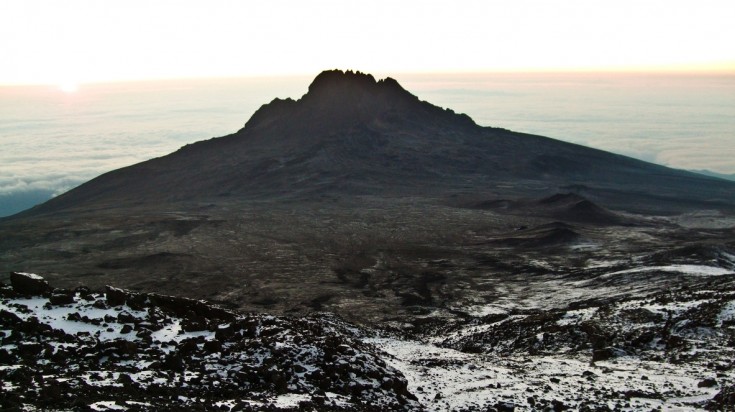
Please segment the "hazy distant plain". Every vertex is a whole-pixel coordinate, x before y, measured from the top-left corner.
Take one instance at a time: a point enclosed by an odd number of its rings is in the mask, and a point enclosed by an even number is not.
[[[276,97],[297,99],[305,93],[311,77],[296,77],[190,80],[84,85],[77,92],[69,93],[47,86],[0,88],[0,212],[0,216],[14,213],[108,171],[172,152],[184,144],[232,133],[242,127],[256,109]],[[674,167],[688,169],[707,169],[722,173],[735,173],[735,76],[599,74],[493,74],[447,75],[393,75],[403,86],[423,100],[470,115],[479,124],[547,136],[607,150]]]

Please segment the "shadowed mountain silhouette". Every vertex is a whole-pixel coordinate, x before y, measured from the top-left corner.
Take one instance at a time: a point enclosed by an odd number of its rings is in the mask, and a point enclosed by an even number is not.
[[[311,199],[327,194],[331,196],[373,195],[442,198],[480,193],[489,193],[511,197],[532,196],[537,198],[559,192],[560,187],[571,185],[583,188],[585,196],[608,207],[632,210],[653,210],[676,211],[708,205],[712,207],[731,206],[735,203],[735,184],[543,137],[513,132],[504,129],[478,126],[468,116],[421,101],[390,78],[380,80],[359,72],[332,70],[318,74],[301,100],[276,99],[260,108],[240,130],[233,134],[188,145],[171,154],[107,173],[22,214],[26,216],[69,210],[83,210],[188,202],[213,202],[225,198],[260,199]]]

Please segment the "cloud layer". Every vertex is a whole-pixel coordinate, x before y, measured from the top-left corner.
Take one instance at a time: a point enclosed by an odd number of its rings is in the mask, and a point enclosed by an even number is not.
[[[469,114],[480,124],[547,136],[593,147],[680,169],[706,169],[723,173],[735,173],[735,91],[735,76],[651,75],[533,73],[529,74],[495,74],[452,76],[413,76],[403,84],[421,98]]]
[[[103,173],[175,151],[187,143],[236,132],[260,105],[280,95],[300,96],[308,84],[308,78],[258,79],[147,82],[91,85],[82,85],[79,91],[70,94],[48,87],[0,87],[0,135],[3,139],[0,154],[0,194],[8,203],[9,195],[26,196],[30,193],[49,193],[57,195]]]

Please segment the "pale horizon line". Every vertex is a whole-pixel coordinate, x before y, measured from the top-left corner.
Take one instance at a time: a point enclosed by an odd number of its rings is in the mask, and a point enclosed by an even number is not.
[[[509,68],[475,69],[466,69],[386,70],[382,69],[368,70],[350,67],[326,67],[319,71],[267,72],[189,75],[155,76],[111,78],[101,78],[89,80],[78,79],[70,79],[66,81],[41,80],[37,81],[22,81],[0,82],[0,87],[29,86],[46,86],[57,87],[66,83],[84,85],[168,81],[223,80],[229,79],[286,78],[313,77],[323,71],[336,69],[357,71],[378,77],[409,76],[458,75],[484,75],[488,74],[507,75],[547,75],[659,75],[692,76],[735,76],[735,62],[730,65],[706,66],[632,67],[615,67],[545,68],[533,68],[529,67]]]

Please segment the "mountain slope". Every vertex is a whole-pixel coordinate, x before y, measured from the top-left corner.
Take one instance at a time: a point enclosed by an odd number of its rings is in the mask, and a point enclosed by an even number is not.
[[[735,184],[547,138],[476,125],[469,117],[422,102],[390,78],[376,81],[371,75],[333,70],[324,72],[317,76],[304,96],[297,101],[276,99],[260,108],[240,131],[234,134],[189,145],[172,154],[105,174],[24,214],[28,216],[74,208],[91,209],[188,201],[210,201],[232,196],[251,199],[307,198],[326,193],[337,195],[413,195],[439,197],[468,192],[488,192],[509,195],[548,195],[558,192],[558,187],[572,185],[603,201],[603,205],[634,210],[652,207],[653,203],[675,209],[699,206],[704,203],[718,206],[735,204]]]
[[[60,287],[117,285],[131,290],[172,294],[224,303],[250,312],[303,313],[328,310],[359,322],[389,322],[436,309],[460,318],[470,308],[506,299],[516,290],[524,299],[548,292],[544,286],[527,296],[525,290],[535,279],[577,276],[575,282],[586,280],[591,270],[606,262],[621,270],[632,270],[654,253],[658,257],[655,266],[708,264],[705,254],[670,263],[666,257],[674,250],[716,250],[732,256],[735,221],[735,184],[542,137],[475,125],[469,118],[421,101],[390,79],[378,81],[366,74],[332,71],[319,74],[301,100],[275,100],[259,109],[242,129],[230,135],[189,145],[170,155],[110,172],[29,211],[0,221],[0,274],[15,271],[39,273]],[[664,276],[653,283],[645,272],[625,279],[629,287],[648,293],[678,285],[679,277]]]

